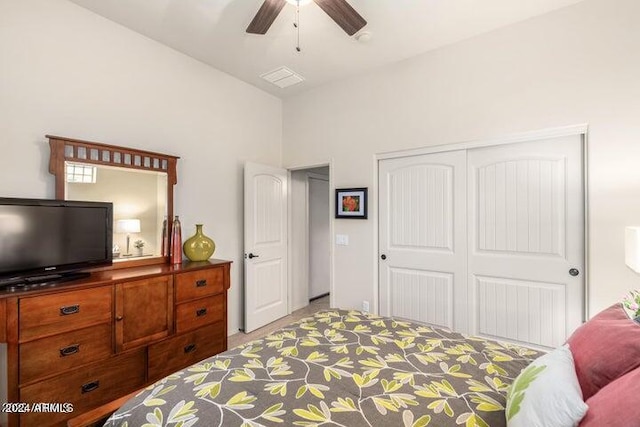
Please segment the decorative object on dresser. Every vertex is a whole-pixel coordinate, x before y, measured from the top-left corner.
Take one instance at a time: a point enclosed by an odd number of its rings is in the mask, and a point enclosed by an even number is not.
[[[161,256],[165,257],[169,256],[170,252],[170,241],[168,219],[165,217],[163,221],[162,230],[162,243]]]
[[[180,264],[182,261],[182,249],[181,226],[178,215],[176,216],[173,222],[172,230],[170,259],[171,264]]]
[[[192,261],[204,261],[210,258],[213,254],[215,250],[215,242],[207,236],[203,234],[203,224],[196,224],[196,232],[193,236],[186,240],[183,246],[184,252],[188,259]]]
[[[0,378],[8,378],[8,395],[6,401],[32,403],[37,402],[70,403],[74,409],[72,413],[35,413],[13,414],[9,416],[9,426],[60,426],[70,419],[119,398],[182,368],[225,350],[227,346],[227,291],[230,285],[230,261],[212,260],[198,263],[188,262],[178,265],[160,264],[94,272],[87,278],[62,286],[52,286],[26,292],[0,291],[0,341],[7,342],[7,373],[0,373]],[[6,319],[1,315],[6,309]]]
[[[134,246],[136,249],[136,256],[143,256],[143,252],[144,246],[145,244],[143,240],[137,240],[134,242]]]

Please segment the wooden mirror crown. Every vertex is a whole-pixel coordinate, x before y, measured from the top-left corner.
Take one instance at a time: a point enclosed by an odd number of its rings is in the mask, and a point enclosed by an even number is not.
[[[55,198],[62,200],[68,198],[65,193],[66,183],[66,171],[65,167],[67,162],[105,166],[126,169],[167,174],[166,205],[167,203],[166,215],[168,219],[168,232],[170,236],[173,214],[174,186],[177,182],[177,161],[179,157],[154,152],[57,136],[46,135],[49,141],[50,149],[49,172],[55,176]],[[168,262],[168,256],[155,256],[147,259],[131,260],[119,263],[122,266],[126,266],[163,263]]]

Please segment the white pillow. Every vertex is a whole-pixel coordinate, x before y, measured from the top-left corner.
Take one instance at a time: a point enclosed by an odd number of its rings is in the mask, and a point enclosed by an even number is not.
[[[506,414],[508,427],[571,427],[576,426],[586,413],[588,408],[582,398],[582,394],[575,371],[573,358],[568,344],[544,355],[534,361],[517,376],[508,393]]]

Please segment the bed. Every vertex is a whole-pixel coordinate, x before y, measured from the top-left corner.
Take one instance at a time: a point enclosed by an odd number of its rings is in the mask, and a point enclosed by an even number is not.
[[[216,426],[314,426],[319,425],[352,426],[423,426],[428,425],[505,426],[506,390],[523,368],[540,355],[537,351],[509,344],[475,338],[415,323],[355,311],[324,310],[260,339],[232,349],[168,376],[142,391],[112,415],[104,426],[178,425],[185,427],[197,425]]]

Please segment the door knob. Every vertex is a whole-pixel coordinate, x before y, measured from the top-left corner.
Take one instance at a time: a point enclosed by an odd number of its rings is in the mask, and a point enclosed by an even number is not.
[[[579,275],[579,270],[575,268],[571,268],[569,271],[569,274],[574,277]]]
[[[384,254],[382,254],[381,257],[382,260],[386,260],[387,256]]]
[[[259,257],[259,255],[254,255],[253,253],[249,253],[248,258],[251,259]]]

